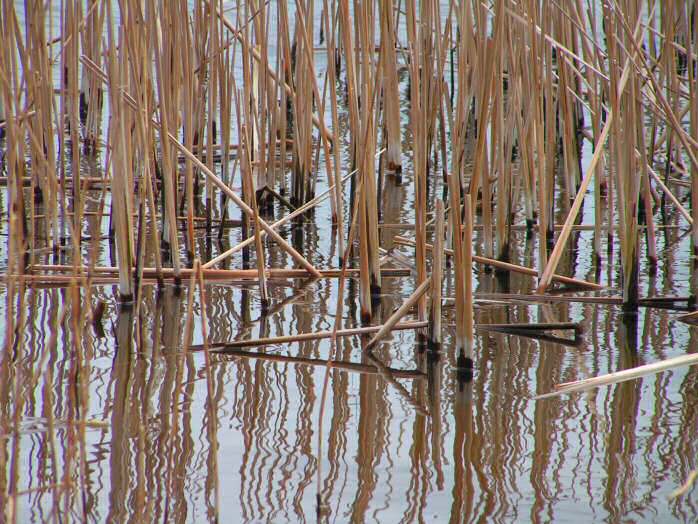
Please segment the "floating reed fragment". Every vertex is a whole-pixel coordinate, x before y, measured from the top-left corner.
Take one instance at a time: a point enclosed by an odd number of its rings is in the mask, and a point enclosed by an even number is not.
[[[582,380],[560,384],[555,387],[555,391],[535,396],[533,400],[538,400],[558,396],[563,394],[583,391],[639,378],[673,369],[698,364],[698,354],[690,354],[664,360],[657,362],[600,376]]]
[[[302,357],[297,357],[261,352],[254,352],[231,348],[219,351],[214,351],[213,354],[224,358],[228,357],[278,362],[290,364],[297,364],[318,367],[326,367],[344,372],[373,375],[379,374],[378,368],[373,365],[334,360],[330,361],[321,359]],[[407,370],[388,368],[389,373],[396,378],[417,380],[426,378],[424,373],[418,370]]]
[[[692,488],[695,481],[698,476],[698,470],[692,470],[687,477],[685,482],[681,486],[675,490],[668,496],[668,500],[671,501],[680,497],[684,495],[689,492]]]
[[[301,333],[293,335],[270,337],[247,340],[241,340],[230,342],[212,342],[208,344],[209,348],[224,353],[229,349],[244,347],[286,344],[311,340],[317,340],[329,338],[333,336],[339,337],[343,337],[368,334],[377,332],[384,327],[380,325],[378,326],[366,326],[362,327],[337,330],[336,333],[332,331],[322,331],[310,333]],[[407,321],[400,322],[392,326],[391,330],[406,330],[425,328],[429,324],[425,321]],[[191,346],[190,350],[197,350],[204,349],[202,346]]]
[[[337,269],[324,269],[313,273],[304,269],[272,269],[265,269],[265,273],[268,278],[340,278],[343,270]],[[119,271],[118,267],[97,267],[91,268],[54,265],[50,266],[34,265],[32,269],[40,271],[56,271],[62,273],[93,274],[94,276],[117,275]],[[208,280],[249,279],[258,279],[258,269],[243,270],[201,269],[203,277]],[[381,275],[387,277],[398,277],[409,276],[411,271],[399,268],[381,268]],[[158,275],[158,268],[143,268],[143,277],[152,278]],[[161,274],[163,278],[171,278],[175,277],[174,269],[169,268],[163,268]],[[360,275],[360,269],[347,269],[346,276],[357,279]],[[182,269],[180,273],[181,277],[188,277],[194,269]],[[33,275],[40,279],[45,275]]]

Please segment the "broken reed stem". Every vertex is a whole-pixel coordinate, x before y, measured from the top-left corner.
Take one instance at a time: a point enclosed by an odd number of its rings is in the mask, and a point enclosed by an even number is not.
[[[485,265],[489,265],[501,270],[513,272],[536,277],[540,274],[534,269],[477,255],[473,255],[472,261]],[[564,284],[591,290],[603,290],[606,286],[574,278],[555,274],[551,280]],[[395,236],[393,240],[396,244],[401,244],[413,246],[415,241],[401,236]],[[455,251],[450,249],[443,249],[444,254],[448,256],[455,256]],[[433,246],[426,243],[426,250],[433,250]]]
[[[636,367],[600,376],[582,380],[560,384],[555,387],[555,391],[539,395],[533,398],[536,400],[559,396],[564,394],[584,391],[631,380],[677,368],[698,364],[698,355],[694,354],[690,354],[667,359],[657,362]]]
[[[382,329],[383,325],[376,326],[367,326],[356,328],[337,330],[336,333],[332,330],[309,333],[301,333],[294,335],[281,336],[247,340],[242,340],[225,343],[210,343],[208,348],[218,350],[224,354],[226,349],[255,346],[277,345],[312,340],[317,340],[329,338],[333,336],[340,337],[344,337],[374,333]],[[392,330],[405,330],[420,329],[427,326],[427,321],[403,321],[392,326]],[[204,349],[193,345],[190,350]]]
[[[297,217],[303,214],[327,198],[331,192],[335,190],[335,184],[324,192],[311,200],[288,215],[270,225],[271,229],[276,229]],[[251,237],[231,248],[227,250],[203,265],[204,270],[210,268],[248,246],[256,240]],[[355,170],[343,177],[342,182],[346,181],[358,171]],[[262,236],[266,235],[266,231],[261,229],[260,234]]]
[[[324,269],[314,273],[302,268],[294,269],[278,269],[273,268],[265,270],[268,278],[340,278],[342,274],[342,269]],[[119,267],[100,267],[88,268],[84,266],[42,265],[37,264],[32,266],[33,271],[54,271],[79,274],[110,275],[118,275]],[[219,269],[201,269],[207,279],[256,279],[258,275],[258,269],[233,269],[229,270]],[[173,268],[164,268],[159,273],[157,268],[143,267],[143,274],[145,278],[155,278],[160,274],[166,278],[173,278],[175,274]],[[385,277],[396,277],[409,276],[411,272],[407,269],[395,268],[381,268],[381,274]],[[22,278],[30,279],[34,277],[39,280],[44,279],[49,280],[60,277],[70,278],[74,275],[35,275],[23,275]],[[351,277],[358,277],[360,270],[356,269],[347,269],[345,273]],[[187,276],[191,273],[192,269],[185,268],[180,271],[180,276]],[[12,275],[13,279],[19,275]]]
[[[407,314],[418,302],[427,291],[431,285],[431,277],[428,277],[403,303],[385,322],[378,331],[372,338],[365,347],[365,351],[370,352],[375,348],[379,341],[386,337],[391,330],[397,325],[401,318]]]

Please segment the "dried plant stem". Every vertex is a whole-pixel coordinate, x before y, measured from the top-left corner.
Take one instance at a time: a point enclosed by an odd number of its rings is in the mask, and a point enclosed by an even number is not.
[[[432,251],[432,255],[431,296],[429,318],[429,342],[432,347],[438,350],[442,340],[441,329],[442,278],[443,273],[444,237],[444,206],[443,201],[437,199],[435,212],[436,214],[436,224],[434,234],[434,247]]]

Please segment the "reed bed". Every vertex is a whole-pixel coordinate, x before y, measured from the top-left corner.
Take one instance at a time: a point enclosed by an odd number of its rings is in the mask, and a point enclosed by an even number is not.
[[[264,260],[260,221],[275,197],[296,208],[313,199],[323,156],[337,238],[345,241],[342,183],[333,184],[342,171],[337,140],[337,109],[342,87],[349,112],[350,161],[362,177],[359,212],[359,259],[366,274],[361,293],[365,319],[370,318],[370,296],[379,292],[378,252],[377,167],[399,175],[406,155],[414,172],[416,286],[426,279],[427,216],[437,185],[449,194],[449,229],[453,234],[453,214],[482,230],[484,256],[508,262],[509,234],[519,215],[539,234],[540,293],[544,293],[563,253],[594,180],[595,254],[600,265],[602,235],[619,236],[624,301],[629,311],[638,305],[639,227],[647,225],[646,257],[657,264],[654,208],[669,201],[693,224],[693,218],[656,172],[667,166],[683,167],[690,186],[696,167],[696,121],[693,6],[689,1],[668,7],[656,2],[555,6],[547,17],[547,4],[405,2],[402,22],[397,4],[326,4],[320,17],[327,68],[318,72],[314,5],[240,3],[232,21],[220,6],[180,2],[167,9],[153,1],[142,4],[91,1],[86,7],[62,3],[55,37],[46,36],[48,12],[41,4],[23,13],[27,29],[20,27],[14,3],[5,2],[2,115],[9,191],[14,199],[11,238],[18,254],[61,245],[73,238],[75,264],[80,257],[76,234],[86,219],[80,164],[83,153],[103,163],[109,203],[110,236],[114,239],[124,301],[130,298],[139,260],[150,258],[178,273],[182,267],[177,208],[186,218],[185,246],[189,265],[198,255],[194,239],[194,217],[204,208],[208,222],[229,213],[230,187],[239,171],[247,234],[254,234],[257,259]],[[202,153],[220,145],[239,148],[234,162]],[[407,121],[400,114],[401,80],[407,70]],[[592,141],[592,162],[582,165],[583,140]],[[34,194],[34,202],[20,188],[28,171]],[[286,182],[285,155],[293,156],[290,187]],[[557,234],[554,213],[559,208],[565,221]],[[471,197],[472,216],[463,214],[465,194]],[[376,165],[372,154],[386,143],[386,152]],[[30,256],[12,274],[32,269]],[[270,24],[278,24],[277,42],[270,41]],[[185,153],[183,171],[175,159],[175,150]],[[426,317],[426,297],[419,301],[420,318]],[[410,148],[403,151],[402,135],[410,134]],[[462,274],[464,260],[452,268]],[[293,138],[289,152],[283,138]],[[475,145],[466,156],[468,139]],[[46,207],[38,214],[33,202]],[[263,261],[259,279],[263,290]]]
[[[242,0],[236,2],[103,0],[17,3],[3,0],[0,43],[0,127],[8,228],[6,282],[8,327],[22,325],[20,290],[32,285],[69,285],[73,321],[89,314],[93,280],[116,282],[122,309],[137,308],[145,284],[189,286],[189,313],[185,331],[192,336],[191,303],[197,289],[204,304],[206,283],[245,280],[257,284],[263,316],[273,308],[269,288],[275,280],[337,278],[341,296],[348,276],[357,279],[360,318],[371,330],[344,332],[338,308],[330,338],[376,332],[363,346],[370,363],[357,371],[380,374],[422,414],[425,410],[380,361],[376,351],[392,330],[413,326],[436,354],[442,350],[442,330],[454,328],[457,364],[470,382],[476,366],[474,262],[507,277],[519,272],[534,278],[539,301],[560,300],[557,285],[583,290],[590,301],[620,303],[629,317],[651,297],[642,297],[641,267],[664,268],[656,238],[673,227],[691,236],[692,305],[698,289],[698,57],[698,16],[694,1],[461,1],[269,2]],[[621,276],[613,297],[592,295],[608,286],[576,277],[569,259],[580,230],[593,229],[592,252],[578,254]],[[326,198],[331,209],[333,253],[316,254],[302,227]],[[407,180],[414,199],[410,218],[390,223],[382,198]],[[399,279],[412,291],[383,321],[378,304],[389,277]],[[399,246],[412,254],[407,269],[381,267],[381,250]],[[511,234],[524,227],[533,240],[535,256],[516,261]],[[222,239],[234,229],[240,231],[240,243],[215,250],[198,235],[200,222],[208,239]],[[72,425],[73,459],[85,468],[83,425]],[[455,326],[442,324],[442,301],[455,300]],[[89,365],[89,356],[77,354],[75,382]],[[77,395],[71,416],[75,422],[88,399]],[[16,346],[16,329],[6,329],[5,352]],[[99,178],[89,177],[82,171],[86,162],[99,166]],[[414,230],[414,239],[396,235],[397,229]],[[542,324],[553,329],[570,326],[553,320]],[[332,359],[307,363],[332,369]],[[275,343],[276,338],[260,337],[259,345]],[[404,325],[400,319],[414,311],[414,320]],[[207,430],[215,441],[214,418]],[[292,226],[291,240],[280,229]],[[507,301],[514,295],[490,294]]]
[[[654,209],[671,205],[684,216],[696,244],[695,206],[685,209],[683,190],[666,186],[669,175],[693,189],[696,169],[695,7],[690,1],[668,6],[655,1],[549,5],[545,2],[456,3],[410,0],[402,4],[323,2],[319,26],[325,49],[314,48],[317,18],[314,4],[238,2],[232,20],[223,5],[181,1],[172,3],[94,0],[86,6],[64,1],[55,28],[44,5],[27,4],[22,28],[14,3],[4,2],[2,113],[9,206],[8,276],[29,273],[36,278],[52,268],[36,254],[49,251],[79,272],[84,264],[80,232],[94,212],[85,208],[92,191],[80,168],[83,156],[103,165],[101,207],[108,207],[108,232],[122,303],[132,302],[146,273],[164,282],[166,273],[179,285],[185,268],[201,258],[205,276],[240,250],[246,272],[252,245],[262,305],[268,306],[266,279],[272,274],[264,236],[268,234],[298,264],[316,278],[322,274],[305,256],[302,239],[291,247],[274,228],[312,213],[318,179],[324,175],[333,216],[333,234],[341,250],[352,249],[348,263],[359,267],[362,321],[371,322],[374,301],[381,291],[379,198],[386,184],[401,183],[404,159],[408,157],[415,201],[413,222],[403,225],[414,229],[415,288],[422,286],[432,274],[432,292],[419,295],[416,316],[425,321],[430,300],[430,341],[440,341],[440,282],[451,273],[454,279],[459,353],[472,366],[472,260],[493,265],[497,272],[522,271],[538,278],[537,292],[544,295],[554,281],[600,290],[603,286],[556,274],[585,206],[593,206],[594,264],[603,265],[602,243],[612,246],[618,236],[623,308],[632,314],[639,306],[639,264],[642,244],[650,267],[657,268],[656,228]],[[195,238],[195,218],[203,213],[208,234],[217,222],[220,239],[233,203],[240,211],[243,243],[213,257],[202,251]],[[538,270],[510,263],[510,234],[523,219],[529,234],[537,233]],[[352,178],[349,209],[345,208],[340,140],[347,140]],[[294,212],[270,226],[265,219],[275,211],[274,200]],[[481,232],[482,256],[472,252],[474,230]],[[347,105],[347,126],[339,126],[338,101]],[[582,162],[585,139],[592,148],[591,162]],[[358,217],[355,239],[347,238],[347,227]],[[442,212],[448,222],[448,236],[439,227]],[[454,258],[444,274],[442,259],[447,254]],[[318,53],[323,53],[324,68],[318,69]],[[275,42],[270,36],[272,24],[278,28]],[[430,230],[438,252],[427,242]]]
[[[84,155],[103,165],[109,224],[122,301],[132,300],[146,260],[152,260],[158,274],[170,267],[178,283],[182,268],[200,256],[206,269],[226,259],[198,252],[193,218],[204,211],[208,231],[218,219],[220,236],[232,202],[242,209],[243,236],[253,238],[260,292],[265,297],[266,259],[262,236],[268,233],[299,263],[318,277],[316,268],[265,224],[275,198],[292,210],[313,201],[323,159],[337,241],[343,249],[348,218],[344,216],[338,100],[346,100],[350,166],[356,166],[358,180],[352,182],[350,215],[357,211],[362,317],[370,322],[372,297],[380,293],[378,196],[383,189],[382,171],[401,177],[404,156],[410,159],[415,200],[413,226],[417,287],[427,279],[427,218],[440,187],[448,200],[449,244],[453,246],[456,290],[462,340],[470,337],[468,280],[472,229],[481,231],[483,256],[501,262],[496,271],[508,271],[510,235],[519,217],[538,235],[538,293],[548,290],[584,207],[593,205],[595,265],[604,263],[600,245],[619,239],[624,309],[633,313],[639,304],[640,233],[645,230],[645,256],[652,268],[658,264],[655,208],[669,203],[685,217],[696,245],[693,195],[689,212],[657,171],[664,171],[693,189],[696,169],[695,7],[690,1],[666,6],[656,1],[550,5],[545,2],[480,4],[407,1],[403,7],[388,3],[323,3],[319,26],[325,43],[324,70],[317,70],[314,2],[295,5],[242,2],[231,21],[222,5],[179,1],[166,9],[159,3],[91,1],[86,6],[62,2],[57,27],[47,23],[49,12],[43,4],[27,4],[21,28],[14,3],[4,2],[2,119],[10,212],[9,275],[36,272],[35,253],[72,243],[66,261],[82,266],[80,232],[91,211],[84,208],[89,189],[79,167]],[[419,319],[426,319],[428,294],[418,300]],[[216,148],[236,151],[232,165],[228,155],[203,154]],[[591,144],[592,160],[582,165],[584,140]],[[400,84],[406,70],[408,93],[402,97]],[[272,23],[279,29],[275,43],[269,35]],[[238,175],[242,195],[231,189]],[[403,135],[410,135],[409,149],[403,150]],[[408,105],[407,120],[401,116],[401,104]],[[33,198],[22,190],[29,179]],[[376,163],[379,142],[386,151]],[[565,224],[554,223],[558,209]],[[186,234],[178,235],[183,220]]]

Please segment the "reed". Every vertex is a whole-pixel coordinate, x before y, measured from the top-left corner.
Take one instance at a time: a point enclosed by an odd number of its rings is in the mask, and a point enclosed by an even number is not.
[[[378,344],[399,328],[428,334],[433,358],[461,368],[458,377],[472,379],[477,358],[475,328],[539,335],[536,331],[571,328],[568,322],[475,325],[474,300],[522,303],[572,302],[621,307],[629,314],[644,306],[689,309],[687,297],[640,297],[654,277],[690,260],[663,260],[661,249],[690,236],[690,255],[698,257],[698,83],[696,65],[698,15],[694,2],[629,1],[513,2],[299,0],[295,3],[240,0],[236,2],[105,0],[19,3],[0,1],[0,136],[2,204],[7,227],[7,267],[0,278],[7,289],[7,330],[1,362],[9,365],[9,354],[22,355],[23,293],[30,288],[63,295],[59,319],[74,330],[69,382],[72,388],[89,379],[90,358],[82,346],[99,291],[117,285],[119,301],[134,305],[121,311],[116,339],[127,349],[143,335],[131,332],[131,321],[143,328],[141,303],[152,284],[188,285],[184,346],[201,332],[207,373],[207,435],[215,446],[218,430],[210,327],[217,322],[212,285],[240,287],[245,294],[238,317],[245,338],[259,326],[257,338],[234,343],[260,345],[332,339],[329,358],[234,354],[242,363],[256,358],[326,367],[371,374],[385,381],[423,416],[424,386],[415,385],[415,395],[394,379],[422,375],[390,368]],[[75,510],[69,491],[90,484],[80,411],[91,403],[87,391],[71,392],[65,468],[31,490],[56,492],[56,512]],[[274,292],[299,280],[316,292],[337,298],[333,331],[297,327],[297,332],[267,336],[272,317],[294,300]],[[9,447],[4,456],[10,471],[1,491],[8,521],[16,520],[17,484],[20,450]],[[338,337],[370,334],[363,364],[351,366],[340,352]],[[534,292],[485,276],[475,281],[473,266],[526,276],[516,286],[538,279]],[[400,289],[401,303],[385,322],[358,328],[352,321],[378,322],[379,303]],[[4,399],[19,416],[23,401],[15,398],[24,370],[2,386]],[[261,318],[251,322],[249,286],[259,286]],[[183,363],[176,357],[171,387],[184,389]],[[455,326],[443,322],[443,303],[455,305]],[[592,257],[597,277],[581,276],[584,256]],[[119,418],[127,417],[127,390],[118,390]],[[212,484],[212,517],[219,507],[218,485]],[[698,264],[693,264],[692,297],[698,293]],[[166,335],[174,348],[182,345],[177,329]],[[165,482],[173,491],[180,479],[169,471]],[[129,359],[119,354],[115,368],[130,368]],[[170,448],[164,462],[173,465],[179,457]],[[399,236],[396,229],[414,230],[413,240]],[[168,325],[179,321],[178,313],[167,312]],[[431,406],[438,402],[430,379]],[[566,343],[545,334],[539,340]],[[179,405],[172,414],[176,433]],[[453,294],[444,300],[442,284]],[[132,500],[147,500],[142,490]],[[695,322],[695,313],[679,318]]]
[[[402,141],[400,117],[400,104],[397,53],[396,49],[397,45],[396,25],[394,17],[394,3],[390,1],[379,2],[380,16],[380,23],[381,51],[386,56],[382,61],[382,70],[378,73],[382,74],[383,82],[382,97],[384,116],[384,132],[386,137],[387,149],[384,161],[388,172],[399,176],[402,170]]]
[[[441,306],[442,302],[442,284],[444,249],[443,245],[445,229],[444,224],[444,208],[443,201],[437,199],[436,206],[436,222],[434,234],[434,246],[432,252],[432,266],[429,320],[429,343],[433,349],[439,350],[442,340]]]

